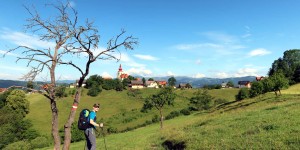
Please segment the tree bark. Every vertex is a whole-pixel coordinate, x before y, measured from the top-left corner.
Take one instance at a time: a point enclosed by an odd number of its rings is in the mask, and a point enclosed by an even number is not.
[[[51,104],[52,116],[52,136],[54,140],[54,149],[56,150],[60,150],[60,139],[58,127],[58,110],[56,104],[57,103],[53,100],[51,100]]]
[[[75,97],[74,99],[73,106],[70,112],[68,120],[64,126],[64,136],[65,134],[64,141],[63,150],[68,150],[70,149],[71,137],[71,132],[72,128],[71,128],[74,121],[75,116],[78,104],[79,104],[80,100],[81,93],[82,89],[81,87],[78,87],[76,91]]]
[[[162,108],[160,108],[159,112],[160,110],[160,124],[162,130],[163,128],[163,117]]]

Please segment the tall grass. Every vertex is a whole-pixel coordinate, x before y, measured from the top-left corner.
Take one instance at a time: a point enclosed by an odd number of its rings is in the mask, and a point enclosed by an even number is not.
[[[252,99],[247,99],[240,101],[234,101],[234,95],[231,93],[237,93],[238,89],[221,89],[209,91],[215,98],[227,98],[229,102],[214,109],[206,111],[198,112],[188,116],[182,116],[169,120],[165,121],[163,130],[159,130],[159,124],[154,124],[134,130],[122,133],[106,135],[105,139],[108,149],[164,149],[164,146],[181,146],[187,149],[278,149],[298,149],[300,146],[300,95],[296,94],[284,94],[276,98],[274,93],[268,93]],[[188,99],[195,90],[176,90],[176,94],[181,95],[177,100],[177,106],[167,108],[168,111],[188,106]],[[123,105],[130,108],[128,110],[138,114],[138,113],[131,109],[136,109],[142,106],[142,101],[137,99],[123,98],[127,102],[137,102],[134,108],[126,102]],[[115,106],[119,109],[111,108],[115,110],[107,114],[105,107],[101,115],[111,117],[119,113],[121,108],[124,112],[125,107]],[[71,149],[80,149],[84,147],[84,141],[71,144]],[[111,96],[116,94],[110,94],[112,91],[106,93],[102,93],[103,107],[109,104],[104,97],[108,98],[107,94]],[[103,136],[97,139],[97,145],[99,149],[104,149],[104,145]],[[147,91],[142,90],[143,96],[147,96]],[[126,93],[118,93],[118,95],[123,94],[124,98]],[[131,114],[126,111],[125,116]],[[147,116],[142,116],[142,118],[147,118]],[[53,149],[51,147],[43,149]],[[155,111],[148,114],[156,113]],[[120,100],[114,99],[118,102]],[[115,103],[113,106],[119,104]]]

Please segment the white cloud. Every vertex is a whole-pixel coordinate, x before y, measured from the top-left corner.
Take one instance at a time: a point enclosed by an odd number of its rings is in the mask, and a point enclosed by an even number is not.
[[[205,75],[200,73],[198,73],[193,77],[196,78],[201,78],[205,77]]]
[[[2,55],[6,54],[4,55],[11,56],[15,56],[15,57],[19,56],[19,55],[9,52],[8,54],[7,51],[3,50],[0,50],[0,54]]]
[[[4,30],[0,31],[0,38],[6,40],[7,40],[19,46],[27,46],[31,48],[47,48],[51,47],[51,48],[55,46],[56,45],[52,42],[43,41],[39,40],[39,38],[35,35],[31,36],[23,33],[22,32],[12,31],[5,29],[7,30]]]
[[[226,78],[230,77],[230,75],[224,72],[217,72],[217,74],[216,72],[214,77],[219,78]]]
[[[234,75],[234,77],[238,77],[249,76],[258,76],[258,70],[253,68],[241,68],[243,69],[239,69]]]
[[[2,70],[6,70],[19,71],[17,72],[21,71],[25,71],[23,72],[28,71],[29,68],[25,67],[21,67],[9,66],[5,65],[7,66],[0,66],[0,69]]]
[[[222,45],[215,44],[211,43],[203,43],[199,44],[180,44],[175,46],[176,49],[183,50],[189,50],[201,48],[211,48],[215,49],[218,48],[222,48]]]
[[[175,76],[175,74],[173,72],[169,71],[167,72],[167,76]]]
[[[248,53],[248,56],[252,57],[257,56],[261,56],[266,55],[271,53],[271,52],[263,48],[257,48],[259,49],[255,49]]]
[[[200,59],[198,59],[197,61],[196,59],[196,64],[199,65],[203,64],[202,63]]]
[[[146,69],[142,67],[140,68],[132,68],[127,71],[128,74],[131,75],[135,75],[148,76],[152,74],[152,71],[148,69]]]
[[[126,64],[127,66],[134,67],[145,67],[145,65],[143,64],[138,63],[129,57],[129,55],[125,53],[122,53],[121,58],[121,60],[119,60],[123,63],[121,64]]]
[[[103,72],[101,76],[104,78],[113,78],[109,73],[105,72]]]
[[[208,38],[214,41],[216,41],[222,43],[236,43],[238,40],[239,39],[234,36],[224,33],[217,32],[212,31],[210,32],[206,32],[201,34],[204,35]]]
[[[133,55],[136,57],[143,60],[150,60],[155,61],[153,60],[157,60],[159,59],[150,55],[145,55],[135,54],[137,55]]]
[[[0,79],[13,80],[19,80],[21,77],[21,75],[14,74],[4,73],[0,73]]]
[[[246,38],[251,36],[251,34],[249,33],[247,33],[243,35],[242,34],[242,38]]]

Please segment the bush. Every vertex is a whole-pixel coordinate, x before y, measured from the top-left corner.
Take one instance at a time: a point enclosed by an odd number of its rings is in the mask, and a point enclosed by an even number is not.
[[[241,88],[237,95],[236,96],[236,100],[239,101],[244,99],[249,98],[249,89],[247,88]]]
[[[196,96],[191,97],[190,100],[190,104],[197,110],[207,110],[211,108],[211,104],[213,99],[215,99],[210,95],[209,95],[207,90],[199,90],[193,94]]]
[[[84,131],[83,130],[79,130],[77,126],[77,123],[73,123],[71,129],[71,136],[72,134],[71,139],[72,144],[73,142],[77,142],[82,140],[86,140],[85,139]]]
[[[45,137],[41,136],[39,137],[38,137],[30,141],[31,147],[33,149],[46,147],[50,146],[50,142],[49,142],[50,140]]]
[[[155,123],[160,121],[160,117],[158,115],[154,115],[152,118],[152,122]]]
[[[108,127],[107,132],[110,133],[117,133],[118,132],[117,128],[113,127]]]
[[[130,97],[136,97],[141,94],[141,91],[138,89],[130,89],[129,91],[128,89],[127,95]]]
[[[6,146],[3,150],[30,150],[32,149],[30,143],[26,141],[19,141],[12,143]]]
[[[92,86],[88,91],[87,95],[94,97],[96,97],[98,94],[102,92],[102,88],[98,85],[94,84]]]
[[[166,120],[174,118],[180,116],[180,112],[176,111],[172,111],[169,115],[166,116]]]
[[[180,110],[180,113],[184,115],[190,115],[191,113],[189,109],[187,108]]]

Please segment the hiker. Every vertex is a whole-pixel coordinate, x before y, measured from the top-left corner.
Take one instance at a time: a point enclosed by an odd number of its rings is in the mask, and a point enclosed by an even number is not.
[[[96,135],[95,133],[96,127],[101,127],[101,128],[103,127],[103,123],[101,123],[97,124],[96,121],[96,114],[99,110],[100,106],[100,104],[95,104],[94,103],[93,108],[90,112],[89,117],[90,128],[89,126],[84,132],[86,137],[86,149],[91,150],[96,150]]]

